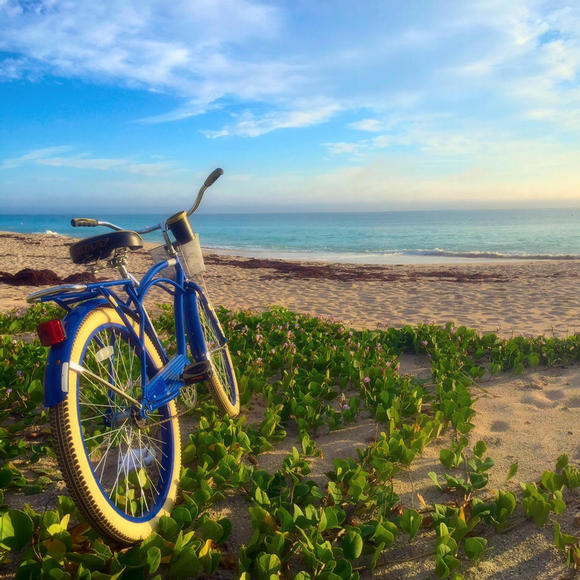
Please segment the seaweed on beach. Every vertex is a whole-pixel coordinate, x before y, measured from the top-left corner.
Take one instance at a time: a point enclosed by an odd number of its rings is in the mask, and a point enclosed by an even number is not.
[[[284,278],[315,279],[322,279],[342,281],[383,281],[388,282],[401,280],[414,281],[421,278],[433,279],[463,283],[480,282],[506,282],[510,280],[505,274],[501,273],[477,271],[471,272],[455,269],[399,271],[396,267],[382,266],[326,263],[306,263],[281,260],[251,258],[247,259],[231,258],[211,255],[206,257],[206,262],[210,264],[233,266],[244,269],[266,269],[274,271],[261,277],[265,280]]]
[[[39,269],[25,268],[14,274],[6,272],[0,272],[0,283],[8,284],[14,286],[39,286],[65,284],[88,283],[92,283],[98,281],[94,274],[89,272],[75,273],[65,277],[61,277],[51,270],[47,269]]]

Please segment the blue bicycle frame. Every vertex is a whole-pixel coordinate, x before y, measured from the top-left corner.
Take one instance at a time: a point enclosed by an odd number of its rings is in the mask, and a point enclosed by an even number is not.
[[[54,346],[49,353],[45,374],[45,390],[44,403],[47,408],[57,405],[66,397],[68,390],[68,367],[63,368],[70,356],[74,337],[80,324],[88,312],[105,305],[112,306],[120,316],[134,341],[140,345],[143,395],[139,412],[143,418],[178,396],[184,383],[181,377],[185,368],[193,363],[201,380],[208,371],[208,354],[197,306],[197,300],[208,302],[203,290],[198,284],[186,279],[178,258],[172,258],[156,264],[147,272],[138,284],[129,279],[80,285],[59,286],[39,293],[38,300],[43,302],[54,301],[68,312],[62,323],[66,337],[64,341]],[[145,297],[154,286],[158,286],[174,297],[174,309],[177,353],[169,358],[152,324],[143,304]],[[148,379],[147,372],[147,352],[145,346],[146,334],[161,355],[164,365],[154,376]],[[166,267],[175,267],[175,280],[165,277],[155,278]],[[226,338],[217,328],[220,344],[225,344]],[[128,318],[138,322],[137,333]],[[128,297],[124,300],[118,292],[119,287]],[[193,362],[189,358],[187,352],[188,343]]]

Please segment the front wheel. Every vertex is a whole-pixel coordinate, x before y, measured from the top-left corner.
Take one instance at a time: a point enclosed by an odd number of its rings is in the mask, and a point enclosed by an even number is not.
[[[146,538],[155,529],[160,518],[171,511],[176,497],[181,461],[180,435],[174,400],[143,419],[139,413],[142,396],[142,353],[149,378],[163,365],[161,357],[148,335],[142,345],[113,308],[99,307],[88,312],[78,327],[74,337],[69,361],[63,361],[63,367],[68,364],[68,371],[61,375],[68,393],[63,401],[51,409],[50,417],[61,471],[73,498],[89,522],[102,533],[127,545]],[[129,320],[135,331],[139,333],[139,323]]]
[[[209,376],[207,380],[210,390],[218,406],[227,414],[232,417],[237,416],[240,410],[239,392],[232,361],[226,341],[218,319],[209,302],[204,298],[199,297],[197,301],[198,311],[202,331],[206,346],[208,358],[211,367]]]

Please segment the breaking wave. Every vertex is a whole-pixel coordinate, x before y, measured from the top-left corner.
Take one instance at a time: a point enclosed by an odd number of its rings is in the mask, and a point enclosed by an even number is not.
[[[401,253],[409,255],[426,256],[451,257],[475,259],[479,258],[486,259],[529,260],[576,260],[580,259],[580,254],[547,254],[525,253],[508,253],[484,251],[465,251],[447,250],[437,248],[433,249],[423,249],[403,251]]]

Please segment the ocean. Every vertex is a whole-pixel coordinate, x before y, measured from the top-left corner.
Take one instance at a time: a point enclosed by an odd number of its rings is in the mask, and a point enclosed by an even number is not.
[[[490,261],[505,259],[580,259],[580,209],[550,209],[542,210],[462,210],[359,213],[245,214],[196,214],[192,221],[194,229],[199,233],[203,247],[221,252],[247,256],[363,263],[435,263],[439,262]],[[81,237],[86,237],[110,231],[104,228],[73,228],[70,224],[71,215],[0,215],[0,230],[27,233],[55,233]],[[158,223],[165,215],[99,215],[100,220],[109,221],[128,229],[139,229]],[[161,242],[160,232],[153,232],[144,239]]]

